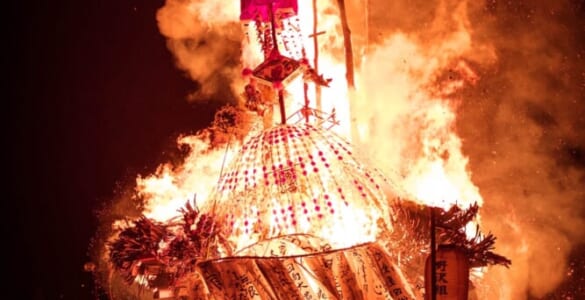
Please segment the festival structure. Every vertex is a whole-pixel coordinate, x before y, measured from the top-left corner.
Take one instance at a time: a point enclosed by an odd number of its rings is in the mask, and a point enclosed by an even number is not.
[[[248,138],[221,174],[218,183],[204,204],[199,206],[196,200],[186,202],[179,218],[163,223],[144,217],[133,220],[108,243],[108,257],[114,278],[121,278],[130,286],[138,286],[142,290],[137,297],[167,299],[466,299],[469,293],[469,269],[496,264],[508,266],[511,261],[492,252],[495,238],[490,235],[467,236],[465,228],[478,212],[477,206],[461,209],[455,206],[448,210],[420,205],[399,197],[398,187],[355,152],[350,143],[328,128],[336,125],[335,116],[313,108],[305,91],[305,107],[287,115],[285,89],[290,81],[302,75],[305,90],[310,82],[326,87],[330,81],[315,71],[299,49],[296,58],[280,54],[279,46],[299,43],[290,35],[281,35],[283,22],[293,22],[298,10],[295,0],[241,0],[241,20],[256,28],[265,60],[255,68],[243,70],[249,81],[244,92],[246,106],[255,117],[264,119],[264,126]],[[281,117],[273,121],[272,110],[276,103]],[[299,113],[303,117],[295,121],[290,117]]]

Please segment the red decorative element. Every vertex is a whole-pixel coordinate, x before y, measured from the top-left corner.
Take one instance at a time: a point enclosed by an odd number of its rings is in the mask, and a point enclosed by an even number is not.
[[[298,11],[298,4],[296,0],[240,0],[241,4],[241,9],[240,20],[245,21],[258,20],[262,22],[270,22],[271,19],[270,4],[272,4],[273,14],[278,19],[285,19],[297,15]]]
[[[226,212],[232,214],[237,224],[243,225],[247,220],[250,233],[235,230],[229,237],[230,241],[248,240],[252,243],[258,240],[258,233],[263,233],[266,238],[295,233],[303,233],[319,235],[330,230],[340,222],[349,223],[364,235],[364,240],[356,239],[355,243],[366,242],[371,231],[371,223],[337,218],[351,205],[351,209],[360,209],[369,218],[392,215],[385,206],[379,205],[385,201],[372,201],[376,199],[385,199],[381,189],[377,189],[376,184],[388,183],[380,174],[371,172],[352,157],[345,154],[350,146],[346,144],[336,135],[322,128],[316,128],[309,124],[284,124],[265,130],[245,143],[242,150],[226,168],[224,174],[220,179],[219,186],[229,186],[229,190],[215,190],[205,205],[205,211],[212,211],[223,216]],[[343,243],[337,244],[333,247],[352,245]],[[258,176],[251,175],[256,169],[260,172]],[[278,223],[273,223],[278,216]],[[319,236],[327,240],[327,236]]]
[[[276,51],[273,51],[267,60],[266,60],[253,70],[252,76],[259,81],[259,83],[267,85],[273,85],[275,89],[280,90],[283,88],[276,85],[279,83],[283,86],[287,84],[303,72],[300,63],[294,59],[283,56]]]
[[[248,68],[244,68],[242,72],[243,77],[244,76],[248,76],[252,75],[253,71],[252,69]]]
[[[277,81],[273,83],[273,88],[277,90],[282,90],[284,87],[281,81]]]

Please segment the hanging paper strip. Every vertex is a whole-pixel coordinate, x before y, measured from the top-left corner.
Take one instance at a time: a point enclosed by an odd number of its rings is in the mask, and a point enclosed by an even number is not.
[[[390,257],[377,243],[370,243],[346,249],[301,256],[277,257],[235,257],[202,262],[198,267],[206,283],[199,286],[203,291],[192,291],[200,295],[209,295],[209,299],[328,299],[332,300],[337,299],[410,300],[415,298],[407,283],[401,275],[399,269],[391,262]]]

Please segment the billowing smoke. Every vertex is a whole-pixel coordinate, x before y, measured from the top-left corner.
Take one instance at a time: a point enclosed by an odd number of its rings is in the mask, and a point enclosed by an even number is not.
[[[425,147],[417,144],[416,126],[409,123],[408,118],[430,121],[416,109],[417,105],[448,99],[457,112],[453,125],[462,141],[443,139],[438,144],[462,142],[463,153],[469,157],[468,169],[485,202],[482,209],[482,227],[498,236],[497,250],[513,260],[511,269],[494,268],[487,273],[483,295],[489,299],[524,299],[528,297],[542,297],[551,292],[573,272],[568,264],[568,257],[584,239],[585,167],[585,116],[585,66],[583,37],[585,33],[583,3],[567,1],[506,1],[465,2],[457,1],[369,1],[367,9],[370,21],[365,31],[369,38],[369,50],[364,69],[367,76],[364,84],[367,96],[357,117],[367,121],[368,143],[390,139],[389,143],[379,143],[373,153],[377,160],[391,166],[408,169],[406,177],[413,171],[407,162],[396,162]],[[457,89],[437,94],[423,84],[447,87],[461,80],[466,83]],[[412,144],[392,143],[393,134],[397,141],[409,141],[404,136],[412,136]],[[451,159],[446,152],[443,162],[446,168]],[[419,85],[409,84],[413,77]]]
[[[584,73],[585,67],[583,38],[585,26],[583,8],[579,12],[571,1],[541,1],[520,3],[497,3],[478,8],[474,19],[475,36],[485,41],[491,40],[498,53],[498,64],[494,67],[484,69],[484,78],[469,95],[468,100],[460,109],[458,125],[462,138],[466,139],[465,150],[470,156],[474,179],[486,200],[484,208],[485,223],[500,239],[501,251],[508,254],[514,262],[514,267],[507,272],[496,271],[489,279],[508,280],[514,283],[514,289],[506,292],[510,299],[520,299],[526,294],[542,298],[572,273],[567,263],[567,257],[584,240],[585,168],[583,153],[585,149],[585,132]]]
[[[193,101],[214,99],[223,102],[235,102],[235,91],[241,78],[241,67],[240,60],[241,44],[244,34],[239,19],[239,12],[236,5],[226,5],[221,1],[185,0],[167,0],[165,4],[157,13],[157,19],[160,31],[167,39],[167,46],[174,55],[178,67],[183,70],[194,80],[199,84],[199,89],[188,98]]]

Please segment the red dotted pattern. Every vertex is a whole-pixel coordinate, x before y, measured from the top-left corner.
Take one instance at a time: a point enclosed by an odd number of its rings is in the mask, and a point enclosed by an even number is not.
[[[382,188],[387,183],[382,175],[378,172],[369,171],[356,160],[352,152],[350,144],[333,132],[305,124],[286,125],[271,128],[252,138],[241,147],[240,151],[222,175],[215,191],[204,205],[204,209],[213,210],[216,215],[224,218],[227,225],[226,234],[232,239],[238,239],[247,234],[252,241],[259,235],[268,238],[285,234],[304,233],[317,235],[322,229],[333,226],[335,219],[345,218],[340,212],[347,208],[368,211],[373,209],[383,215],[388,215]]]

